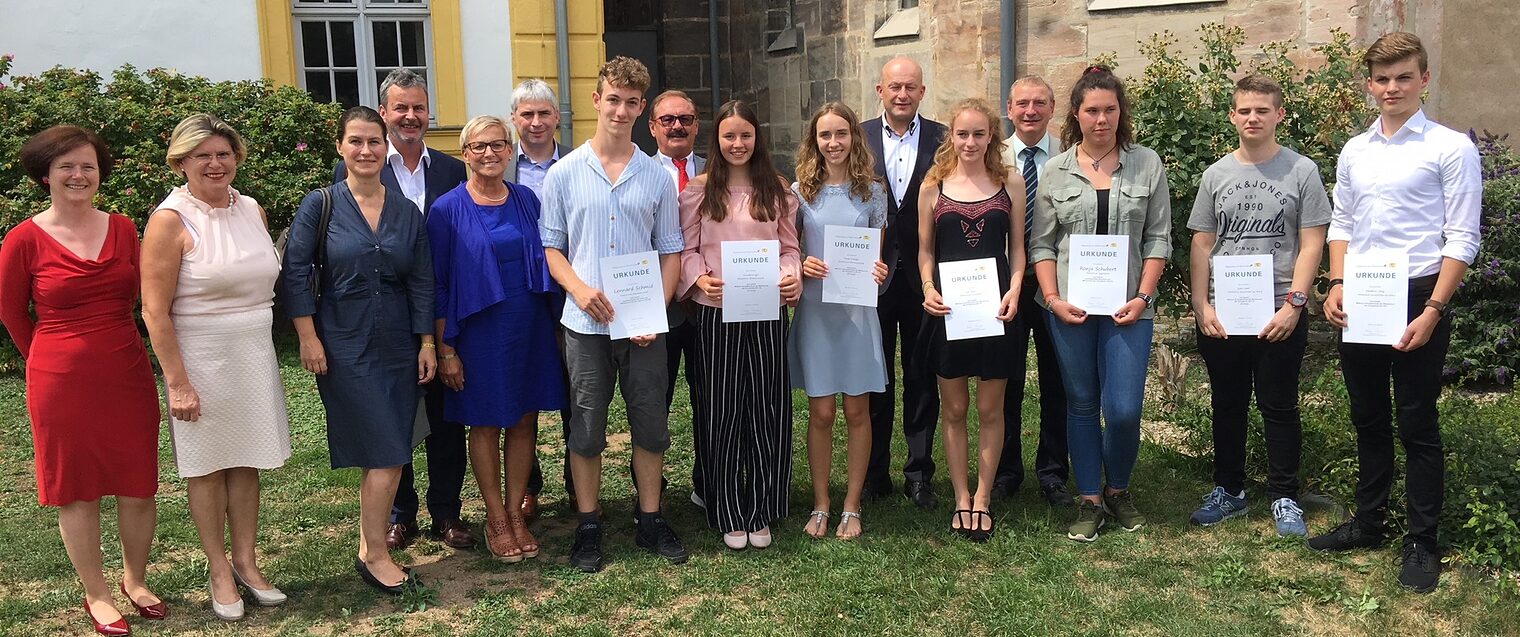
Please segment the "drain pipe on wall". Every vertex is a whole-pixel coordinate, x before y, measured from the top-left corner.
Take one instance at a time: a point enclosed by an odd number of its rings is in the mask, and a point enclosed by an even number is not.
[[[560,144],[575,147],[571,106],[571,84],[568,37],[567,0],[555,0],[555,20],[558,73],[558,90],[560,118]]]
[[[1007,94],[1012,84],[1017,78],[1015,47],[1016,18],[1015,13],[1014,0],[1001,0],[1001,11],[1000,22],[1001,26],[1000,63],[1000,85],[997,92],[1004,96],[1001,101],[1006,105]],[[1015,131],[1013,123],[1006,115],[1006,108],[1004,108],[1005,114],[1003,119],[1005,129],[1010,136]]]

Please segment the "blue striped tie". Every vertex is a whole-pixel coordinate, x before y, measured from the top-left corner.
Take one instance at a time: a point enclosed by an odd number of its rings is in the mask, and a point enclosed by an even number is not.
[[[1032,230],[1038,175],[1034,159],[1037,149],[1031,146],[1024,149],[1019,153],[1023,161],[1022,174],[1025,182],[1026,200],[1025,219],[1026,223],[1025,228],[1026,250]]]

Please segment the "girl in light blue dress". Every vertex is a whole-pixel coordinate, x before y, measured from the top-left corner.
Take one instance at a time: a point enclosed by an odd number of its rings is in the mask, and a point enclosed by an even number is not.
[[[832,430],[836,417],[836,395],[842,394],[847,428],[847,489],[836,537],[849,540],[861,535],[860,504],[871,445],[869,393],[885,391],[887,377],[877,308],[823,302],[823,281],[830,273],[824,258],[824,226],[850,226],[882,230],[886,224],[887,193],[874,174],[872,158],[855,113],[844,104],[832,102],[821,107],[810,120],[797,163],[798,182],[792,186],[800,201],[798,220],[802,246],[804,287],[791,327],[788,359],[793,387],[803,389],[809,398],[808,453],[815,503],[804,531],[816,538],[826,536],[830,509],[829,482],[832,453]],[[887,266],[878,259],[873,273],[879,286],[887,275]]]

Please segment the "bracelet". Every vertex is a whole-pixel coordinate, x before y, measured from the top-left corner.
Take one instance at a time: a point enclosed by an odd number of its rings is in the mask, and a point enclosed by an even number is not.
[[[1154,296],[1143,292],[1137,292],[1135,298],[1142,300],[1145,304],[1147,308],[1153,307],[1154,301]]]
[[[421,343],[421,347],[427,349],[435,349],[436,346],[434,342],[430,341],[424,341]]]
[[[935,288],[935,283],[931,280],[927,280],[922,283],[921,290],[926,291]]]
[[[457,353],[449,353],[441,355],[440,360],[449,360],[457,358]]]
[[[1335,286],[1344,284],[1344,279],[1340,278],[1334,278],[1329,280],[1327,288],[1327,291],[1334,288]]]
[[[1446,317],[1448,304],[1434,299],[1428,299],[1424,304],[1424,306],[1429,308],[1434,309],[1438,312],[1438,317]]]

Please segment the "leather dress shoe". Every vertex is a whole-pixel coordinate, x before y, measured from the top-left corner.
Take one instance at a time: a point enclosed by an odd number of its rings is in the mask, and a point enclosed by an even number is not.
[[[928,482],[924,481],[906,481],[904,487],[904,494],[910,502],[922,510],[930,510],[937,506],[937,497],[932,491]]]
[[[1004,499],[1015,496],[1019,489],[1020,485],[1018,481],[1012,478],[1007,478],[1003,479],[995,479],[990,495],[992,499]]]
[[[524,495],[521,505],[521,512],[523,517],[529,519],[533,519],[538,516],[539,506],[537,494],[528,493]]]
[[[1042,486],[1041,489],[1042,494],[1051,507],[1070,508],[1075,507],[1074,497],[1067,488],[1066,483],[1050,483]]]
[[[410,544],[417,534],[418,531],[416,525],[409,525],[401,523],[391,523],[388,527],[385,535],[387,548],[391,550],[395,550],[404,548]]]
[[[862,497],[868,500],[877,500],[889,496],[895,491],[890,477],[876,481],[867,481],[862,490]]]
[[[441,525],[435,525],[432,530],[432,535],[440,540],[449,547],[457,549],[469,549],[475,546],[475,539],[468,526],[461,519],[445,520]]]

